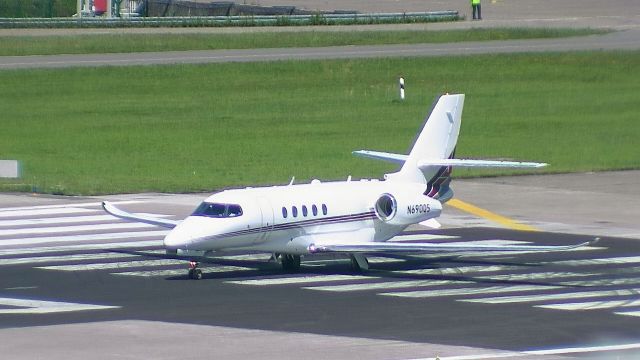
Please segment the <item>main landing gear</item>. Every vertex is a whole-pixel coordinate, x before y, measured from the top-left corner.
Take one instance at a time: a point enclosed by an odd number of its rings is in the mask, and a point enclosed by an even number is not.
[[[281,261],[283,270],[287,272],[296,272],[300,270],[300,267],[301,259],[300,255],[284,254],[280,254]]]
[[[190,261],[188,275],[189,279],[197,280],[201,280],[203,276],[201,269],[199,267],[199,263],[196,261]]]

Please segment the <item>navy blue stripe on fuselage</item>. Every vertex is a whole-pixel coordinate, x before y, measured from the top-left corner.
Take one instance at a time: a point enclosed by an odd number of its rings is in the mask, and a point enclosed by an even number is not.
[[[376,218],[375,212],[368,212],[356,214],[346,215],[324,218],[320,218],[294,222],[284,223],[271,226],[263,226],[256,228],[226,233],[213,236],[210,239],[217,239],[238,236],[249,235],[255,233],[286,230],[309,226],[316,226],[351,222],[367,220],[372,220]]]

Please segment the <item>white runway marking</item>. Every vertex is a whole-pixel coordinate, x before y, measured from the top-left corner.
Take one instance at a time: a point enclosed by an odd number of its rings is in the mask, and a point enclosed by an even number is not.
[[[66,245],[43,247],[24,248],[4,250],[0,250],[0,256],[15,255],[40,254],[70,251],[93,250],[125,249],[130,248],[153,247],[158,246],[162,246],[162,240],[149,240],[145,241],[123,242],[91,244]]]
[[[624,296],[637,295],[639,289],[622,289],[620,290],[611,290],[593,291],[575,292],[552,294],[525,295],[519,296],[493,297],[489,298],[467,299],[463,299],[457,300],[463,302],[467,302],[493,304],[517,303],[530,302],[536,302],[554,300],[577,299],[595,297],[603,297]]]
[[[4,239],[0,240],[0,246],[19,245],[30,245],[57,242],[83,242],[101,240],[129,239],[133,238],[148,237],[157,237],[161,236],[163,237],[170,231],[164,230],[155,230],[151,231],[128,232],[116,233],[91,234],[79,235],[70,235],[66,236],[44,237],[23,238],[13,239]]]
[[[274,285],[303,284],[305,283],[326,282],[336,281],[357,280],[379,279],[378,277],[374,277],[359,275],[315,275],[313,276],[307,276],[291,277],[279,278],[257,279],[233,281],[226,281],[226,283],[245,285],[261,286]]]
[[[402,274],[429,275],[460,275],[469,273],[490,272],[496,272],[527,269],[525,266],[497,265],[486,266],[480,265],[472,266],[452,267],[425,269],[403,270],[392,271],[393,273]]]
[[[19,229],[7,229],[0,231],[0,236],[8,236],[30,234],[30,235],[49,234],[72,232],[100,231],[107,230],[137,229],[146,228],[156,228],[156,226],[148,224],[142,223],[127,222],[125,223],[95,224],[89,225],[60,226],[52,227],[23,228]],[[0,245],[4,241],[0,238]]]
[[[18,258],[0,259],[0,266],[26,264],[30,264],[60,262],[73,262],[91,260],[99,260],[110,259],[125,258],[142,257],[139,255],[128,254],[122,253],[100,253],[96,254],[84,254],[66,255],[48,256],[34,257]]]
[[[630,344],[625,344],[601,346],[565,348],[523,351],[515,352],[506,352],[488,353],[467,355],[439,357],[440,360],[478,360],[523,357],[553,355],[561,355],[581,353],[590,353],[597,352],[618,351],[631,350],[640,348],[640,343],[634,343]],[[419,359],[411,359],[414,360],[435,360],[435,358],[421,358]]]
[[[629,316],[640,317],[640,311],[636,310],[637,311],[626,311],[614,312],[615,314],[620,315]]]
[[[404,288],[421,287],[439,286],[453,284],[468,284],[473,282],[469,281],[447,280],[411,280],[407,281],[393,281],[387,282],[365,283],[341,285],[316,286],[303,288],[306,289],[320,291],[340,292],[359,291],[373,290],[392,289]]]
[[[90,215],[86,216],[76,216],[64,217],[42,218],[26,219],[10,220],[0,220],[0,227],[21,226],[36,226],[41,225],[64,224],[74,223],[95,222],[106,222],[121,221],[118,219],[111,215]],[[171,216],[169,215],[159,214],[137,213],[136,215],[152,216],[166,218]]]
[[[12,309],[0,309],[0,315],[5,314],[41,314],[67,312],[93,310],[115,309],[121,307],[117,306],[110,306],[86,304],[65,302],[33,300],[10,298],[0,298],[0,305],[4,306],[19,307]]]
[[[0,211],[0,218],[17,217],[39,216],[44,215],[71,214],[97,212],[102,210],[94,209],[77,208],[69,207],[64,208],[54,208],[38,209],[22,210]]]
[[[419,287],[425,287],[438,286],[452,284],[468,284],[478,282],[469,280],[435,280],[420,280],[398,281],[393,281],[381,283],[368,283],[341,285],[333,285],[309,287],[305,287],[305,289],[324,291],[346,292],[351,291],[361,291],[387,289],[395,289]],[[555,278],[592,276],[598,274],[566,273],[539,273],[537,274],[511,274],[499,276],[488,276],[474,277],[474,279],[506,281],[505,280],[523,281],[521,280],[547,279]]]
[[[99,263],[71,265],[60,265],[37,267],[39,269],[65,271],[81,271],[104,270],[110,270],[127,268],[140,267],[167,266],[166,265],[182,265],[186,264],[186,260],[160,259],[156,259],[152,260],[138,260],[122,262]]]
[[[177,276],[187,276],[188,271],[186,265],[184,268],[180,269],[153,270],[145,271],[123,272],[113,273],[113,275],[131,276],[148,277],[154,277]],[[234,272],[241,271],[256,270],[251,268],[246,267],[232,266],[214,266],[212,267],[201,267],[205,274],[210,273]],[[184,263],[186,264],[186,260]]]
[[[566,260],[547,262],[543,262],[539,264],[569,265],[567,266],[588,266],[592,265],[615,264],[631,264],[640,263],[640,256],[632,256],[628,257],[621,257],[599,258],[592,259],[574,260]]]
[[[433,290],[402,292],[396,292],[380,293],[380,295],[387,296],[405,297],[412,298],[425,298],[451,296],[484,294],[493,293],[516,292],[557,289],[562,287],[561,286],[551,285],[516,285],[514,286],[498,286],[475,288],[459,288],[455,289]]]
[[[560,310],[568,310],[572,311],[583,310],[608,309],[622,307],[627,307],[640,306],[640,299],[628,299],[626,300],[607,300],[599,301],[583,302],[571,303],[555,304],[535,305],[535,307]],[[640,294],[637,290],[634,295]]]
[[[69,208],[71,207],[75,208],[88,207],[101,207],[101,202],[89,202],[85,203],[74,203],[64,204],[46,205],[30,206],[14,207],[4,208],[0,208],[0,212],[2,212],[28,210],[53,209]],[[115,201],[109,203],[116,205],[120,205],[135,204],[140,203],[143,201],[131,200],[125,201]]]

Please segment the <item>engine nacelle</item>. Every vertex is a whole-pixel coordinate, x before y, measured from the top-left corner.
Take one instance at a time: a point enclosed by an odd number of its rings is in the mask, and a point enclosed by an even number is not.
[[[439,216],[443,207],[440,202],[421,193],[412,192],[384,193],[376,200],[374,208],[375,213],[380,220],[390,225],[406,226],[424,221]]]

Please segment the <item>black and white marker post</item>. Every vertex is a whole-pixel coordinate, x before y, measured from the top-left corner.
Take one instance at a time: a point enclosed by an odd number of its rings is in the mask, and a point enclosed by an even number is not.
[[[403,100],[405,99],[405,89],[404,78],[400,76],[399,81],[400,95],[400,99]]]

